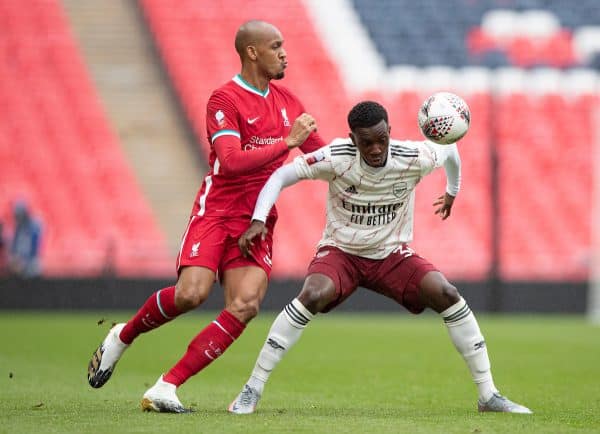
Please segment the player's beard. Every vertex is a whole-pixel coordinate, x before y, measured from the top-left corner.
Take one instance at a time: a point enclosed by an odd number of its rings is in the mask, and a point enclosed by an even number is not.
[[[280,80],[284,78],[285,73],[286,72],[282,71],[281,72],[276,74],[273,79],[276,80]]]

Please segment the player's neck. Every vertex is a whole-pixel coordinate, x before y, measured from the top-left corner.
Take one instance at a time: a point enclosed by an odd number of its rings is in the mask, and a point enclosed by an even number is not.
[[[242,79],[248,84],[260,91],[264,93],[268,88],[270,80],[262,75],[260,75],[254,71],[248,70],[243,68],[240,74],[239,74]]]

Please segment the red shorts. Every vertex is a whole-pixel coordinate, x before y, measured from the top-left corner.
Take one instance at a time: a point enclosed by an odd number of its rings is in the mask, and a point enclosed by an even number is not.
[[[228,218],[193,215],[184,234],[176,263],[177,273],[185,266],[199,266],[208,268],[222,276],[225,270],[247,266],[259,266],[264,270],[269,278],[271,271],[271,267],[273,231],[276,219],[268,218],[266,225],[268,232],[264,241],[257,237],[254,241],[254,245],[251,249],[251,257],[244,258],[238,245],[238,239],[248,228],[251,221],[247,218]]]
[[[426,308],[419,300],[419,284],[426,273],[437,270],[433,265],[410,249],[406,244],[403,247],[386,258],[381,260],[370,259],[353,255],[331,246],[325,246],[318,250],[308,268],[308,275],[318,273],[328,276],[334,282],[337,298],[325,308],[323,312],[328,312],[340,304],[346,299],[360,286],[374,291],[390,298],[402,305],[412,313],[420,313]]]

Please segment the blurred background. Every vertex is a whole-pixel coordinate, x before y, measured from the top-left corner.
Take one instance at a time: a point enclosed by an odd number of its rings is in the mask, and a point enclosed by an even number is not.
[[[283,84],[299,96],[314,117],[325,140],[347,135],[346,114],[353,104],[365,98],[381,101],[390,111],[393,138],[421,140],[415,116],[422,101],[436,90],[459,93],[471,107],[472,121],[468,135],[459,144],[463,166],[463,186],[450,219],[441,223],[430,205],[446,188],[443,170],[429,177],[418,188],[414,248],[449,276],[475,309],[497,312],[568,312],[600,317],[599,281],[600,209],[600,137],[599,126],[600,4],[597,0],[499,0],[211,0],[0,0],[0,308],[135,309],[149,294],[175,280],[175,260],[196,192],[207,172],[206,103],[211,91],[238,73],[241,66],[232,42],[237,28],[247,19],[264,19],[280,27],[290,63]],[[324,224],[325,183],[304,182],[285,191],[278,202],[280,217],[275,237],[273,281],[263,307],[278,310],[298,291]],[[399,310],[398,306],[374,294],[358,294],[343,308]],[[207,306],[219,306],[223,295],[216,289]]]

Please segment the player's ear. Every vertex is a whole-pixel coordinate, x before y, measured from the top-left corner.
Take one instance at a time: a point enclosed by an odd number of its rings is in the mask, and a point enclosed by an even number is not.
[[[350,133],[349,131],[349,136],[351,140],[355,147],[356,145],[355,137],[352,131]]]
[[[257,59],[257,51],[255,46],[254,46],[251,45],[246,47],[246,51],[248,58],[254,61]]]

